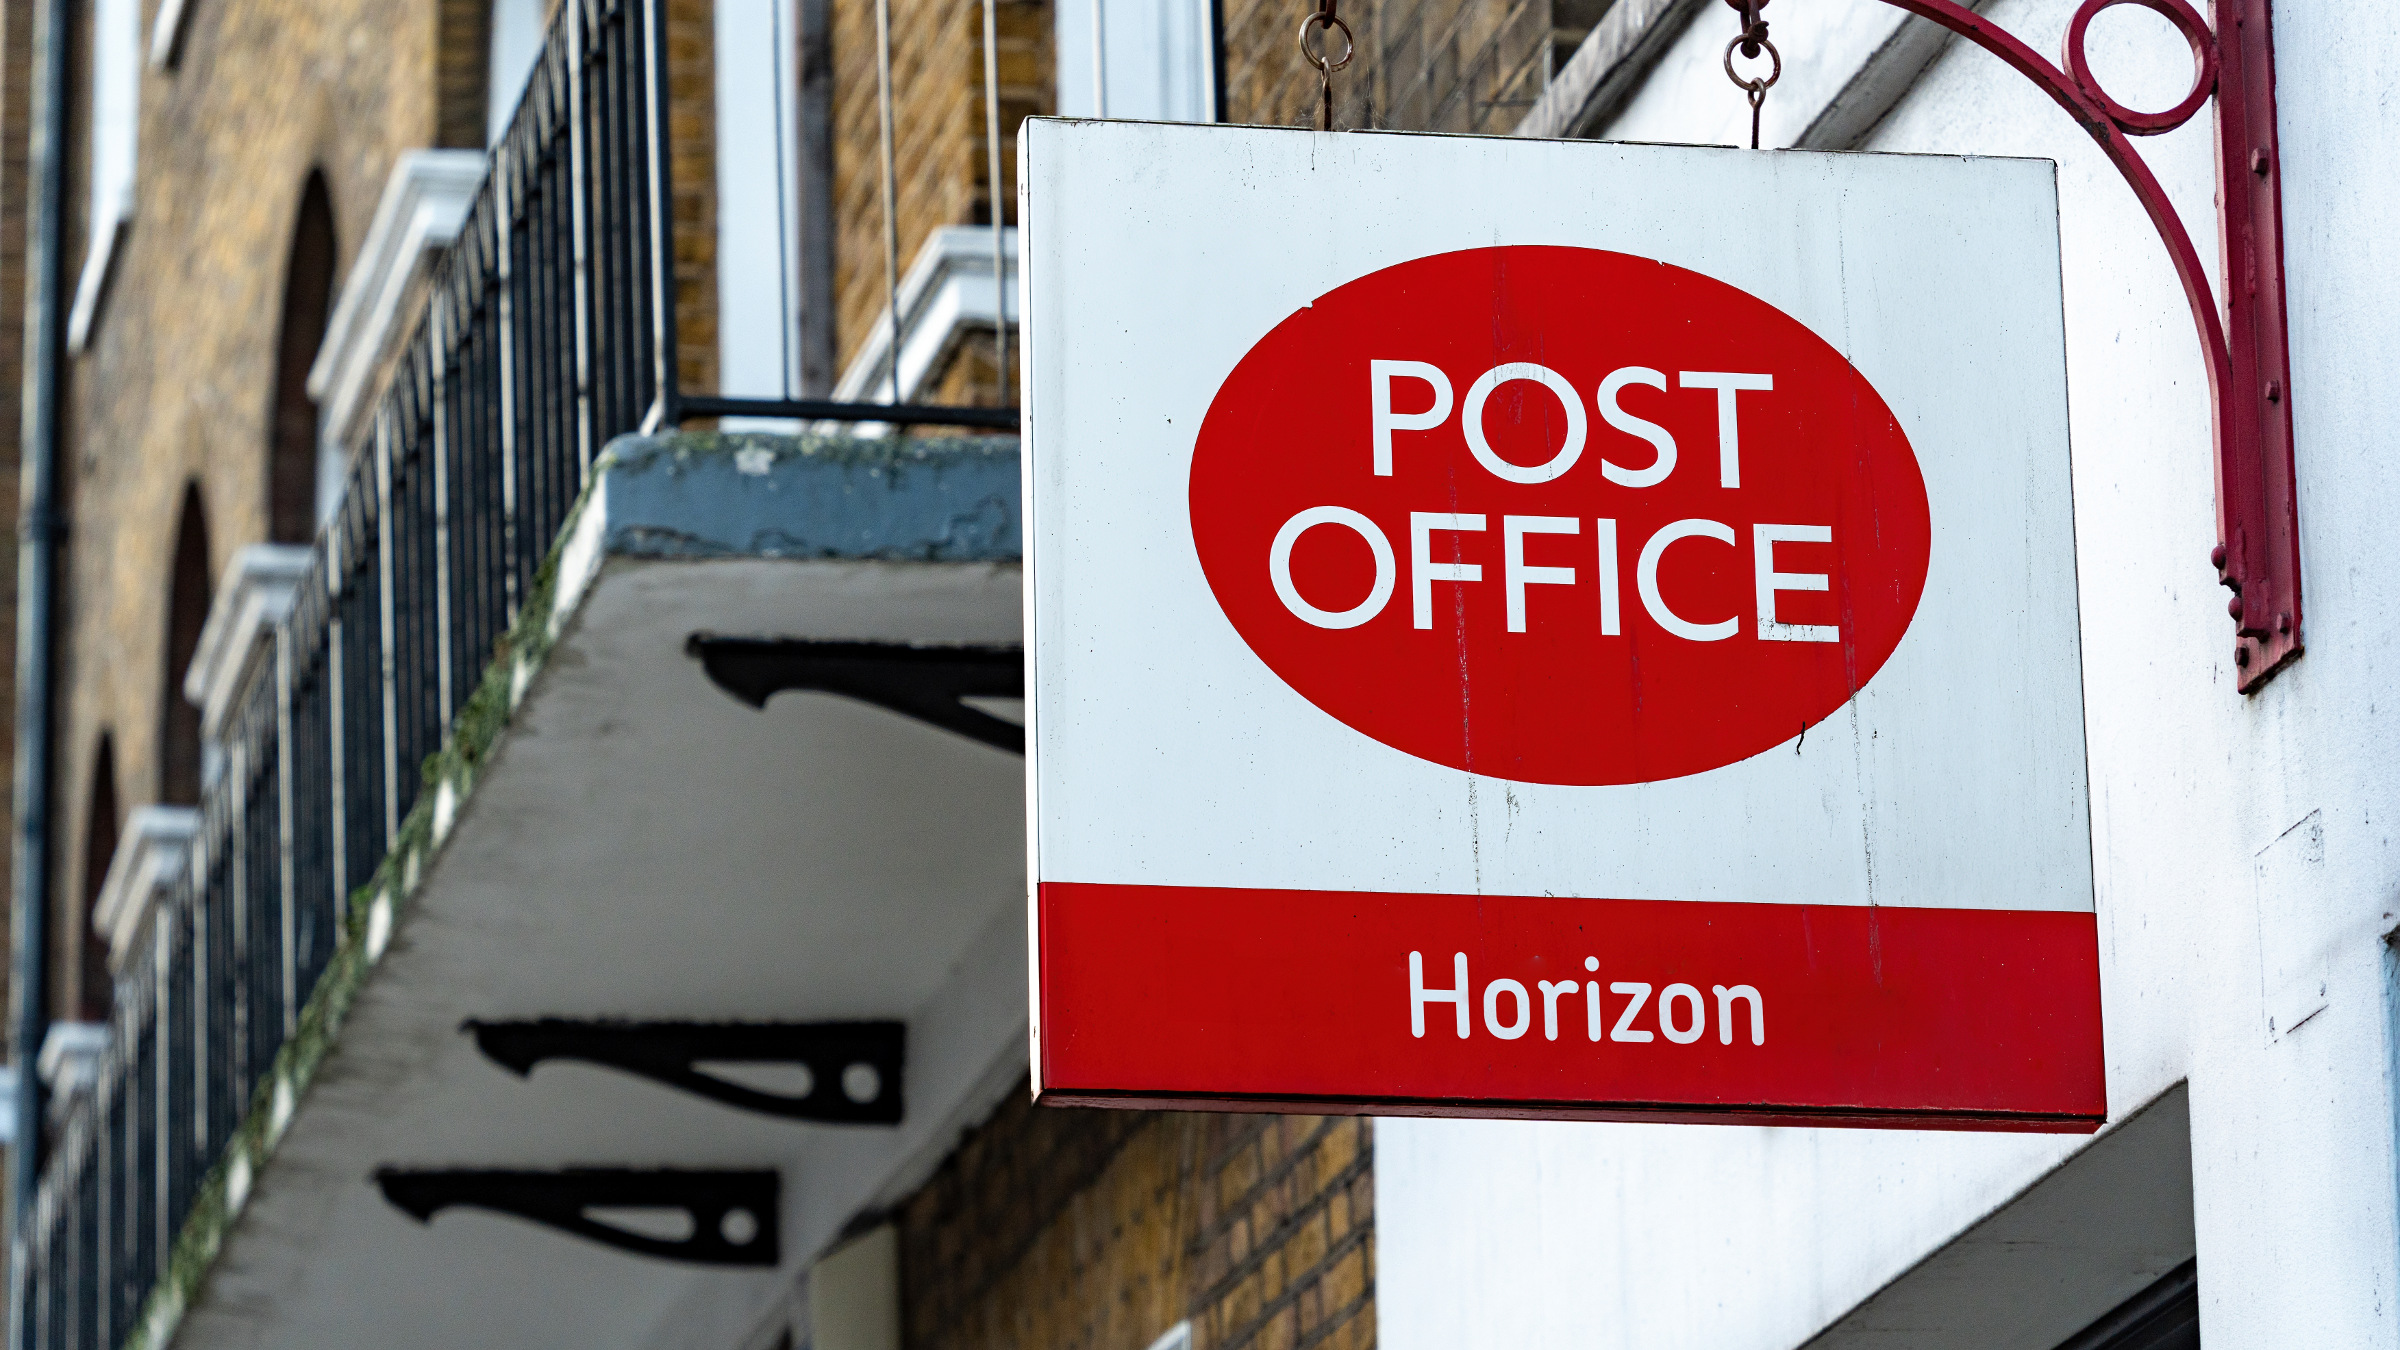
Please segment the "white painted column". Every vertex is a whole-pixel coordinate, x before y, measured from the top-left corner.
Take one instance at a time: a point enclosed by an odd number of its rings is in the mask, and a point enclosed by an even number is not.
[[[1063,116],[1097,116],[1095,64],[1105,69],[1106,89],[1105,115],[1112,118],[1161,121],[1205,122],[1214,120],[1214,39],[1209,0],[1096,0],[1101,10],[1102,60],[1094,62],[1094,0],[1063,0],[1054,9],[1058,113]]]

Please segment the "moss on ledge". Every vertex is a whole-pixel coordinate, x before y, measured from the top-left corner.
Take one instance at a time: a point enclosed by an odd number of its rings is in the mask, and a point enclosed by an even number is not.
[[[560,585],[569,554],[599,526],[594,567],[608,555],[668,559],[853,557],[938,562],[1015,561],[1021,554],[1015,438],[884,438],[681,433],[617,439],[604,451],[478,685],[455,715],[442,747],[421,766],[424,786],[375,876],[348,896],[343,937],[224,1151],[204,1179],[157,1284],[123,1345],[129,1350],[165,1350],[188,1308],[197,1300],[255,1183],[330,1052],[369,975],[381,959],[482,766],[547,660],[561,630]],[[570,577],[568,606],[578,601],[587,577]]]

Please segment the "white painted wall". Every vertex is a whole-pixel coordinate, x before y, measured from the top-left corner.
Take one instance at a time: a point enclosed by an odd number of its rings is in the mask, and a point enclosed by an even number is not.
[[[714,17],[716,120],[717,253],[720,392],[728,396],[786,397],[799,395],[798,176],[797,6],[794,0],[715,0]],[[783,429],[788,423],[741,423],[759,429]]]
[[[2400,810],[2399,591],[2384,581],[2400,490],[2377,419],[2395,301],[2392,231],[2400,196],[2377,142],[2400,68],[2399,15],[2283,6],[2276,15],[2308,654],[2254,698],[2235,694],[2230,625],[2206,555],[2215,540],[2208,389],[2188,311],[2146,218],[2090,140],[2048,99],[1983,52],[1955,43],[1861,149],[2043,155],[2059,162],[2093,813],[2114,1119],[2189,1078],[2197,1251],[2209,1349],[2400,1345],[2400,1224],[2396,1224],[2390,933],[2400,872],[2384,823]],[[1379,1336],[1393,1350],[1546,1344],[1773,1350],[1802,1342],[2084,1142],[1995,1136],[1390,1120],[1377,1124]],[[1743,143],[1749,109],[1717,64],[1736,21],[1712,4],[1613,123],[1611,138]],[[1767,104],[1767,143],[1791,141],[1890,26],[1872,0],[1813,0],[1771,14],[1788,73]],[[2157,109],[2189,82],[2186,51],[2161,20],[2126,8],[2093,23],[2092,64],[2123,103]],[[2141,145],[2213,259],[2211,121]],[[1999,0],[1985,12],[2040,51],[2054,54],[2073,7],[2062,0]],[[2277,1039],[2265,1019],[2285,983],[2324,979],[2329,1010]],[[2317,811],[2323,848],[2269,846]]]
[[[1193,122],[1214,120],[1213,45],[1209,0],[1060,0],[1054,11],[1057,111],[1059,115]],[[1095,89],[1105,89],[1105,101],[1095,98]],[[1095,43],[1095,20],[1101,37]]]

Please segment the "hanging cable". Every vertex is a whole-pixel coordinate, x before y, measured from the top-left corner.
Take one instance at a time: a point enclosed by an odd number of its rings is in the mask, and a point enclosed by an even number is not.
[[[779,299],[779,345],[782,398],[793,398],[793,382],[795,313],[791,296],[791,273],[797,253],[789,222],[791,186],[787,165],[784,83],[786,48],[782,26],[785,0],[771,0],[769,7],[770,37],[771,107],[775,163],[777,264]]]
[[[901,328],[897,291],[898,244],[891,35],[890,30],[890,0],[875,0],[880,141],[881,198],[889,332],[887,360],[888,402],[901,402],[897,373]]]
[[[1008,405],[1010,389],[1008,299],[1005,236],[1005,215],[997,49],[997,0],[982,0],[984,51],[984,88],[992,257],[994,272],[994,301],[995,357],[999,405]]]

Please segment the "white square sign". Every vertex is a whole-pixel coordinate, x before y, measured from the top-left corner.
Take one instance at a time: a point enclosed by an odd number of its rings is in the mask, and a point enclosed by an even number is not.
[[[2105,1117],[2083,738],[2054,168],[2048,163],[1036,119],[1023,131],[1029,763],[1036,1091],[1058,1101],[2086,1130]]]

